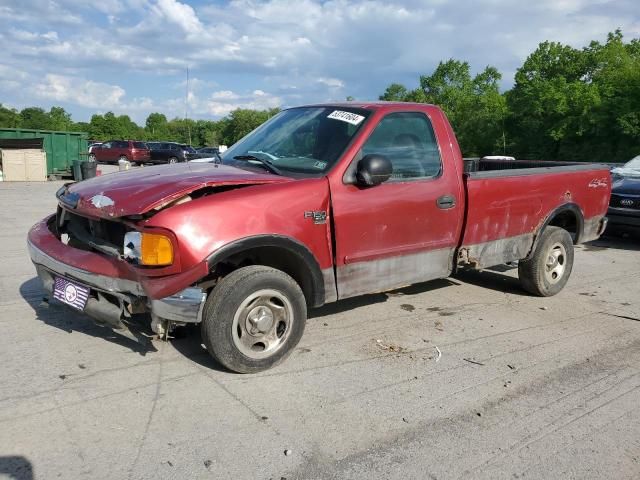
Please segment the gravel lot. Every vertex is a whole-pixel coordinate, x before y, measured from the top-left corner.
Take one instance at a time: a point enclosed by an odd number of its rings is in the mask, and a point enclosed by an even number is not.
[[[154,349],[145,350],[65,308],[46,304],[24,243],[29,226],[55,209],[54,193],[61,182],[42,184],[0,184],[0,246],[5,256],[0,268],[0,366],[0,478],[116,478],[361,479],[640,478],[640,240],[608,238],[577,249],[573,278],[561,295],[546,299],[528,297],[518,288],[516,270],[501,269],[464,273],[453,279],[341,302],[312,312],[303,340],[285,364],[262,374],[242,376],[221,371],[202,348],[197,329],[170,343],[154,342]]]

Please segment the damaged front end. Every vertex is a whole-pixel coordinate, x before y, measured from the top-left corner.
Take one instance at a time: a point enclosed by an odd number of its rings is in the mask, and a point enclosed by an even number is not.
[[[28,248],[37,272],[49,297],[58,300],[56,293],[56,280],[61,279],[80,289],[87,288],[86,301],[81,306],[61,300],[90,317],[99,325],[108,327],[128,338],[144,343],[149,339],[137,329],[134,321],[135,315],[149,313],[151,317],[151,329],[162,338],[166,338],[173,327],[201,321],[206,292],[195,285],[190,285],[170,295],[157,298],[152,296],[160,283],[173,283],[176,275],[149,277],[142,275],[144,268],[125,258],[125,237],[130,228],[126,223],[108,220],[82,217],[59,206],[57,213],[33,227],[29,233]]]
[[[99,323],[132,337],[129,327],[136,314],[147,313],[151,315],[151,328],[162,337],[166,337],[172,326],[200,322],[207,291],[212,286],[207,261],[180,254],[189,238],[178,240],[173,230],[150,224],[150,219],[162,211],[215,194],[246,187],[291,181],[287,178],[266,174],[258,174],[223,165],[181,164],[168,167],[152,167],[102,176],[62,187],[56,194],[58,205],[57,213],[37,224],[29,231],[28,244],[32,260],[47,292],[53,297],[85,313]],[[67,300],[62,294],[62,287],[69,288],[71,300]]]

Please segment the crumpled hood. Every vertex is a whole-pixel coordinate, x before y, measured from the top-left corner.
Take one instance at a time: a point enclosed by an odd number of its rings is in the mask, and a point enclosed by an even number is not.
[[[75,211],[94,217],[113,218],[142,214],[163,206],[201,188],[222,186],[255,185],[292,181],[292,179],[269,174],[255,173],[234,167],[209,163],[178,164],[140,168],[133,170],[105,175],[70,185],[66,191],[58,197],[64,204],[71,206],[75,205]]]

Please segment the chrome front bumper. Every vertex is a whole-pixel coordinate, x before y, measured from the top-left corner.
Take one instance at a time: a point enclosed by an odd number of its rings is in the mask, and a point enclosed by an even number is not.
[[[140,303],[147,306],[148,310],[155,316],[169,321],[183,323],[197,323],[201,322],[207,292],[197,287],[189,287],[173,295],[160,299],[148,299],[140,283],[132,280],[106,276],[94,273],[64,264],[48,255],[29,242],[28,247],[31,259],[35,266],[39,277],[43,283],[44,288],[49,294],[53,294],[54,276],[60,276],[87,286],[97,292],[114,296],[123,302],[131,304]]]

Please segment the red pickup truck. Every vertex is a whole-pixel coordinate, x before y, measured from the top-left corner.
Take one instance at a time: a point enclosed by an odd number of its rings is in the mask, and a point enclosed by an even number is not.
[[[611,185],[608,168],[597,165],[491,159],[464,160],[448,120],[438,107],[420,103],[346,103],[285,109],[223,153],[221,163],[159,166],[112,174],[65,186],[57,192],[58,212],[35,225],[28,234],[29,252],[46,290],[56,299],[119,331],[128,331],[132,314],[150,312],[152,330],[162,337],[177,325],[200,322],[204,344],[213,357],[234,372],[257,372],[271,367],[285,358],[302,337],[308,308],[350,297],[450,276],[460,267],[481,268],[517,261],[522,287],[533,295],[550,296],[562,290],[572,271],[574,244],[596,239],[605,228]]]

